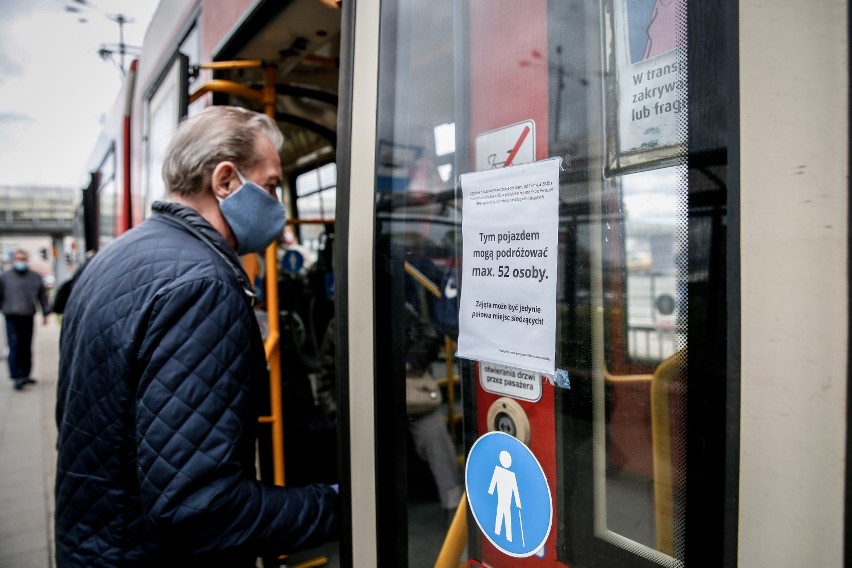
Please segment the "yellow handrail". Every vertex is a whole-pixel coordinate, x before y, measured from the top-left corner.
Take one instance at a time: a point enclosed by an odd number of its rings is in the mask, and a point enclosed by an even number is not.
[[[653,374],[621,375],[612,375],[605,367],[604,372],[604,377],[607,382],[614,383],[630,383],[651,382],[653,379]]]
[[[188,100],[190,104],[201,98],[204,94],[211,93],[221,93],[233,95],[254,100],[261,100],[263,95],[259,92],[255,90],[233,81],[214,79],[203,84],[197,89],[189,95]]]
[[[328,561],[328,557],[321,556],[308,561],[307,561],[294,565],[293,568],[313,568],[325,565]]]
[[[218,70],[241,69],[252,68],[259,68],[264,66],[264,62],[261,60],[237,60],[233,61],[209,62],[198,65],[199,69]]]
[[[281,373],[280,340],[277,340],[267,353],[267,360],[269,365],[271,408],[273,420],[272,427],[273,449],[273,478],[276,485],[285,486],[285,461],[283,423],[283,405],[281,389],[282,378]],[[277,266],[277,243],[273,242],[265,251],[265,263],[267,317],[270,337],[280,338],[280,329]],[[275,121],[276,107],[276,68],[272,65],[265,65],[264,70],[265,81],[261,99],[263,101],[265,114]]]
[[[411,264],[407,260],[404,263],[404,271],[409,274],[429,292],[436,297],[440,298],[442,294],[438,286]]]
[[[449,426],[451,438],[455,444],[457,440],[456,426],[455,397],[455,385],[458,380],[458,377],[455,372],[455,358],[454,354],[457,347],[456,343],[449,335],[445,335],[444,340],[444,345],[446,368],[447,401],[448,405],[448,412],[447,421]]]
[[[673,518],[674,514],[671,440],[670,398],[671,394],[671,380],[681,370],[687,349],[683,349],[662,362],[655,370],[653,374],[625,375],[612,375],[604,368],[605,381],[612,383],[650,383],[650,402],[652,441],[652,451],[656,544],[657,550],[670,555],[674,552]]]
[[[457,568],[467,540],[466,493],[463,492],[461,498],[435,565],[435,568]]]
[[[659,551],[669,555],[673,554],[674,547],[673,522],[673,496],[670,407],[669,402],[671,394],[671,381],[683,367],[686,355],[686,349],[679,351],[660,364],[654,373],[651,385],[651,408],[654,487],[656,546]]]
[[[332,224],[335,222],[335,218],[300,218],[298,219],[292,218],[287,220],[287,224],[293,226],[297,225],[314,224],[324,224],[322,225]]]

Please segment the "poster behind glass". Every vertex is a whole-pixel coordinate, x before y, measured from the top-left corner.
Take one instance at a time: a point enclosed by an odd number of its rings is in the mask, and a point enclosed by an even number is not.
[[[619,173],[674,163],[683,150],[686,109],[686,57],[685,0],[607,0],[604,5],[606,80],[606,116],[607,172]]]

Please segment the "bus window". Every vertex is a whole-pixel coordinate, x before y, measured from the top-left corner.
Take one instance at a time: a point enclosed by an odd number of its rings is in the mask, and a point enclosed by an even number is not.
[[[153,203],[164,198],[166,190],[161,173],[169,141],[176,130],[181,118],[187,115],[187,77],[188,57],[181,53],[177,53],[167,71],[161,78],[153,93],[145,101],[145,166],[143,171],[144,179],[144,205],[145,217],[149,214]]]
[[[678,559],[682,554],[685,507],[684,490],[686,392],[683,371],[686,343],[686,223],[685,168],[676,166],[617,176],[606,181],[604,201],[612,207],[602,242],[604,337],[603,427],[596,439],[599,448],[605,449],[604,472],[597,489],[601,523],[612,537],[629,539],[631,549],[659,551]]]
[[[315,221],[333,222],[335,217],[336,192],[337,188],[337,171],[336,164],[332,162],[301,174],[296,177],[294,215],[300,219],[313,221],[310,223],[300,224],[296,232],[300,242],[312,255],[311,261],[315,260],[322,243],[326,229],[324,223],[315,223]]]

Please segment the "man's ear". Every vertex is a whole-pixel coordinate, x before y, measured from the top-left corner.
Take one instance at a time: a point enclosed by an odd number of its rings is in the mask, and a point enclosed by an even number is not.
[[[238,188],[242,185],[237,175],[237,171],[235,165],[229,161],[222,161],[214,169],[211,178],[211,185],[214,195],[222,199],[227,197]]]

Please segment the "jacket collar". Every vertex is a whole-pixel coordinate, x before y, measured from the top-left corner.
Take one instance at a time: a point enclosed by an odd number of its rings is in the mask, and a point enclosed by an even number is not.
[[[233,270],[244,289],[245,293],[254,301],[256,295],[253,291],[253,287],[236,253],[227,243],[222,235],[205,219],[194,209],[184,205],[170,202],[156,201],[151,205],[154,216],[182,228],[206,244],[227,261]]]

